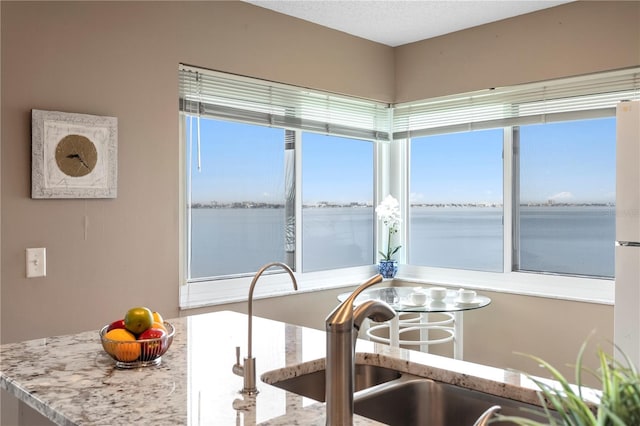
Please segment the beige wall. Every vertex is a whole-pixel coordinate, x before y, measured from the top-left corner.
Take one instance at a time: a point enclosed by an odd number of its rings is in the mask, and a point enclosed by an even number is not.
[[[396,49],[396,102],[404,102],[432,97],[497,87],[630,67],[640,65],[640,1],[579,1],[423,41],[401,46]]]
[[[178,315],[178,162],[177,71],[178,62],[390,102],[401,101],[640,64],[639,2],[579,2],[394,49],[238,2],[1,2],[2,189],[1,194],[1,339],[2,343],[97,328],[132,305],[145,304],[171,317]],[[30,112],[31,108],[115,116],[119,119],[119,177],[117,200],[30,200]],[[491,307],[468,315],[466,349],[469,359],[500,366],[516,366],[510,351],[517,348],[542,355],[557,363],[571,362],[584,335],[594,327],[612,336],[612,307],[497,294]],[[334,303],[335,291],[257,301],[256,313],[318,327]],[[24,250],[29,247],[47,247],[48,277],[26,280]],[[89,224],[86,239],[84,233],[85,216]],[[227,306],[243,310],[242,303]]]
[[[178,316],[178,160],[177,69],[180,62],[236,73],[383,100],[391,100],[393,87],[393,49],[239,2],[2,2],[2,151],[3,165],[2,196],[2,342],[8,342],[95,328],[135,305],[147,305],[169,317]],[[119,179],[117,200],[30,200],[30,112],[31,108],[114,116],[118,118]],[[47,247],[47,278],[25,279],[25,248]],[[88,234],[84,235],[85,216],[88,221]]]

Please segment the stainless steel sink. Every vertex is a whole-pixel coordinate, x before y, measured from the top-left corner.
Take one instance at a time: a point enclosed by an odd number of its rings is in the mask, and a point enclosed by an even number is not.
[[[537,406],[426,379],[414,377],[393,382],[369,391],[365,390],[354,397],[354,413],[391,425],[407,426],[418,425],[440,426],[463,425],[471,426],[489,408],[494,405],[502,406],[499,413],[505,415],[514,415],[526,417],[539,421],[545,420],[524,409],[541,412],[541,408]],[[511,424],[492,421],[492,425]]]
[[[325,374],[326,370],[322,369],[314,372],[272,383],[272,385],[286,390],[321,402],[325,402]],[[401,377],[401,373],[395,370],[373,365],[363,364],[355,364],[355,379],[354,388],[356,392],[362,390],[384,383],[397,379]]]
[[[487,409],[495,405],[501,406],[499,413],[506,416],[514,415],[529,418],[543,423],[545,419],[535,414],[543,411],[540,407],[530,404],[427,379],[380,366],[364,364],[355,364],[354,413],[389,425],[408,426],[418,425],[439,426],[472,426]],[[325,368],[316,371],[276,382],[269,379],[270,373],[265,373],[261,379],[272,385],[308,398],[325,403]],[[510,425],[513,423],[497,422],[493,418],[492,425]]]

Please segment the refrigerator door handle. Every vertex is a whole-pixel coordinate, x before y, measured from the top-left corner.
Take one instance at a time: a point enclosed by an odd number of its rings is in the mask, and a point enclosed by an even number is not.
[[[640,242],[624,241],[616,241],[615,244],[616,246],[625,247],[640,247]]]

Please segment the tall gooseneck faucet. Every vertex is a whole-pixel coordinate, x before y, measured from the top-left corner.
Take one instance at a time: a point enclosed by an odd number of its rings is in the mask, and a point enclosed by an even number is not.
[[[277,266],[285,270],[289,275],[292,281],[294,289],[298,290],[297,281],[293,272],[289,266],[281,262],[272,262],[263,266],[257,271],[252,280],[250,285],[248,299],[248,332],[247,355],[244,359],[243,365],[240,365],[240,348],[236,346],[236,362],[232,370],[236,375],[243,376],[244,380],[243,388],[241,391],[243,394],[254,395],[258,393],[256,385],[256,378],[255,359],[252,355],[252,338],[253,294],[255,286],[260,276],[269,268]]]
[[[354,301],[360,293],[371,286],[382,281],[382,275],[377,275],[370,278],[362,284],[327,317],[325,322],[326,330],[326,425],[336,426],[353,425],[353,404],[354,382],[355,345],[361,324],[367,317],[379,322],[390,320],[395,316],[395,311],[385,302],[377,300],[369,300],[361,304],[354,309]]]

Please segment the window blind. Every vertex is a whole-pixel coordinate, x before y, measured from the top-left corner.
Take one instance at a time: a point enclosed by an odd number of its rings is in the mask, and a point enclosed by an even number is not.
[[[519,125],[609,116],[615,115],[615,106],[619,101],[640,99],[640,68],[629,69],[523,85],[490,89],[464,94],[441,97],[422,101],[395,105],[393,121],[393,139],[400,139],[446,133]]]
[[[183,113],[270,126],[280,127],[375,141],[389,141],[391,137],[391,111],[388,104],[280,84],[272,82],[227,74],[183,65],[179,66],[179,79],[180,109]]]

